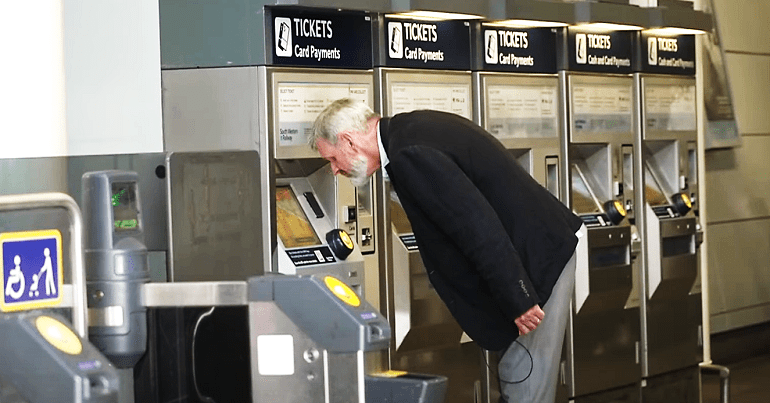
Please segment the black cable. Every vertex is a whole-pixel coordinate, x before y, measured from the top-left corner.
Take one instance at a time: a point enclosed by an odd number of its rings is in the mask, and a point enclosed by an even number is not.
[[[521,343],[517,340],[514,340],[514,342],[520,345],[527,353],[529,357],[530,361],[530,368],[529,372],[526,377],[518,381],[509,381],[501,379],[496,371],[493,371],[486,359],[486,355],[482,353],[483,359],[484,357],[485,364],[491,373],[497,378],[498,382],[505,384],[519,384],[527,380],[531,375],[533,370],[534,364],[533,358],[531,354],[527,348]]]

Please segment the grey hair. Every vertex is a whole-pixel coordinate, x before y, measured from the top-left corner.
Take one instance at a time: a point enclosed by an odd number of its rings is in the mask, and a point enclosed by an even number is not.
[[[316,142],[319,138],[327,140],[332,144],[337,144],[337,134],[351,130],[360,133],[367,133],[369,119],[380,117],[376,112],[375,112],[364,102],[350,98],[342,98],[333,102],[324,109],[318,116],[315,121],[312,135],[309,137],[308,142],[312,149],[317,150]]]

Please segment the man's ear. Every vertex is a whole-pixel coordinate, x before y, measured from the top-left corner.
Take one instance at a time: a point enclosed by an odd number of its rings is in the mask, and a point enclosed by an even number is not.
[[[340,146],[341,144],[348,143],[351,147],[353,150],[357,150],[357,145],[353,138],[353,135],[348,131],[344,131],[346,132],[342,132],[338,133],[337,138],[337,146]]]

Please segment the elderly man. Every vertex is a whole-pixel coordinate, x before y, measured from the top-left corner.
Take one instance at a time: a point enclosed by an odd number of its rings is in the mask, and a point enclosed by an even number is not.
[[[342,174],[358,185],[365,183],[376,170],[383,166],[383,175],[390,180],[411,223],[429,278],[436,291],[465,332],[482,348],[503,353],[498,369],[503,401],[544,403],[554,401],[557,376],[570,300],[574,286],[575,252],[582,221],[533,179],[493,136],[471,121],[449,113],[422,110],[382,119],[362,102],[342,98],[329,105],[316,119],[311,143],[330,164],[334,174]]]

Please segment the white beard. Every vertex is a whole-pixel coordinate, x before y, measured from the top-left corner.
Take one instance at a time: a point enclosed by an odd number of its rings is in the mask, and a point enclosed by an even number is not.
[[[353,162],[351,168],[351,172],[349,172],[347,176],[350,180],[353,185],[357,187],[360,187],[368,184],[370,178],[366,173],[368,166],[368,158],[363,155],[358,155]]]

